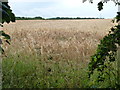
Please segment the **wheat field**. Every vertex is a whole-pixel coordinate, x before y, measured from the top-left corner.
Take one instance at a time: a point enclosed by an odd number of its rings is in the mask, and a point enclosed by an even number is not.
[[[77,87],[83,87],[81,88],[87,87],[86,83],[88,82],[87,79],[86,72],[87,64],[88,64],[90,60],[90,56],[94,54],[101,39],[106,35],[107,35],[110,29],[114,24],[111,21],[111,19],[101,19],[97,20],[93,19],[95,20],[17,20],[15,23],[5,24],[3,30],[8,34],[11,36],[11,45],[4,43],[4,48],[6,56],[3,60],[3,76],[4,78],[3,83],[3,87],[10,87],[14,88],[23,87],[42,87],[46,88],[55,87],[66,87],[70,88]]]
[[[102,20],[38,20],[32,21],[34,20],[24,21],[17,21],[16,23],[12,23],[9,25],[5,24],[4,29],[6,33],[10,34],[11,38],[12,38],[10,46],[6,46],[6,48],[10,47],[8,48],[11,48],[6,50],[10,52],[14,52],[14,54],[19,52],[26,53],[31,53],[39,55],[53,56],[54,60],[60,60],[62,57],[63,59],[78,60],[87,61],[88,63],[90,55],[94,54],[94,53],[99,42],[108,32],[113,25],[113,24],[110,19],[105,20],[100,19]]]

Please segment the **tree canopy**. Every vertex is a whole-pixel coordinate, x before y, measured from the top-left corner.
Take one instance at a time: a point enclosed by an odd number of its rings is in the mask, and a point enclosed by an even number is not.
[[[15,16],[13,12],[12,14],[12,11],[9,5],[8,6],[8,2],[4,2],[0,1],[0,26],[3,27],[3,25],[2,25],[5,21],[6,23],[15,22]],[[10,43],[9,44],[10,36],[3,31],[0,30],[0,53],[3,53],[4,51],[5,50],[1,47],[2,41],[4,39],[9,45]],[[2,37],[3,37],[3,38],[2,38]]]
[[[113,1],[116,5],[119,4],[120,4],[120,1],[118,0],[100,0],[100,2],[98,4],[98,9],[100,12],[103,8],[105,2],[106,3],[109,1]],[[93,0],[89,0],[90,1],[88,2],[93,3]],[[83,0],[83,3],[87,1],[89,1],[87,0]]]
[[[10,23],[10,21],[15,22],[15,16],[13,12],[12,14],[12,11],[9,5],[8,6],[8,2],[0,2],[0,13],[2,17],[1,19],[0,17],[0,23],[4,24],[3,23],[5,22]]]
[[[96,83],[100,83],[100,82],[104,83],[106,82],[104,81],[109,79],[110,83],[110,86],[108,87],[119,88],[120,86],[120,82],[119,75],[120,77],[120,72],[118,64],[117,65],[116,62],[118,63],[119,59],[118,61],[116,57],[118,49],[118,48],[120,45],[120,25],[118,24],[111,28],[111,31],[110,29],[109,34],[104,37],[100,42],[100,44],[99,44],[95,54],[92,57],[91,55],[91,59],[88,66],[89,72],[88,71],[90,80],[91,78],[91,76],[96,74],[97,71],[97,74],[98,72],[97,77],[95,81]],[[108,2],[109,1],[113,1],[116,5],[120,5],[119,0],[103,0],[98,3],[98,9],[99,11],[103,9],[103,4]],[[117,13],[116,20],[117,24],[120,20],[120,13],[119,11]],[[88,0],[83,0],[83,2],[85,2]],[[111,76],[115,78],[113,79],[111,79]],[[93,85],[91,83],[90,87],[95,85]],[[91,4],[93,0],[90,0]]]

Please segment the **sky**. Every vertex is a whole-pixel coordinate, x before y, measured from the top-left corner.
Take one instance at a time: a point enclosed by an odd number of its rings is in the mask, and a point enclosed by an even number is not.
[[[102,11],[98,11],[97,4],[100,0],[93,0],[94,3],[92,4],[87,1],[88,2],[82,3],[82,0],[8,0],[9,4],[11,7],[11,8],[15,14],[17,16],[24,17],[22,16],[27,17],[33,17],[40,16],[44,18],[59,17],[90,17],[107,18],[114,18],[116,15],[117,10],[118,12],[118,7],[114,5],[116,4],[111,1],[109,2],[104,4],[104,9]]]

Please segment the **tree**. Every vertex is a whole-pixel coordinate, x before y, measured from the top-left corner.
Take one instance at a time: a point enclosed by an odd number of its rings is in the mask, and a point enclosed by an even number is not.
[[[97,80],[95,81],[99,82],[103,82],[107,79],[106,78],[107,75],[110,82],[110,86],[107,87],[111,87],[118,88],[120,87],[120,81],[119,77],[120,73],[119,67],[114,65],[116,61],[118,63],[117,65],[118,65],[120,64],[117,61],[116,55],[117,55],[118,48],[120,45],[120,26],[119,24],[111,28],[111,30],[110,30],[108,35],[107,35],[101,40],[99,45],[98,46],[96,53],[92,56],[91,55],[91,59],[90,62],[88,66],[89,70],[89,78],[91,78],[94,73],[95,75],[95,72],[99,73],[97,75]],[[107,1],[111,1],[109,0],[103,0],[98,3],[98,9],[99,11],[103,9],[103,7],[104,3],[109,2]],[[120,12],[117,12],[116,21],[119,22],[120,20]],[[118,0],[111,0],[112,1],[117,5],[119,5],[119,4]],[[109,76],[113,76],[115,80],[115,82],[112,82],[111,77]],[[88,0],[83,0],[83,2],[87,1]],[[93,3],[92,1],[94,0],[90,0],[91,3]],[[117,69],[115,68],[117,67]]]
[[[15,22],[15,16],[12,12],[12,9],[11,11],[9,4],[8,6],[8,2],[4,2],[0,1],[0,26],[3,27],[3,23],[7,22],[5,23]],[[2,47],[1,48],[2,41],[2,37],[7,43],[11,44],[9,43],[10,37],[10,36],[3,31],[0,31],[0,52],[3,53],[4,51]]]
[[[10,23],[10,21],[15,22],[15,16],[12,12],[12,9],[11,11],[9,4],[8,6],[8,2],[4,2],[0,1],[0,27],[3,27],[3,23],[5,22]],[[1,55],[2,52],[3,54],[4,50],[1,46],[3,43],[2,42],[3,40],[7,42],[9,45],[10,43],[9,44],[10,36],[4,32],[5,31],[0,30],[0,54]],[[0,78],[0,85],[0,89],[2,89],[2,85],[1,84],[2,84],[1,79],[1,77]],[[1,74],[2,71],[0,70],[0,75],[1,76],[2,76],[2,72]],[[2,63],[1,58],[0,56],[0,59],[0,64]],[[1,68],[2,65],[0,65],[0,68],[1,70],[2,66]]]

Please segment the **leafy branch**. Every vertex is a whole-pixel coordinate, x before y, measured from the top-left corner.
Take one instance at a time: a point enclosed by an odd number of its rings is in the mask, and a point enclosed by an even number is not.
[[[112,63],[116,61],[116,54],[118,47],[119,45],[120,47],[120,25],[117,25],[113,27],[112,26],[111,31],[108,32],[110,33],[101,40],[99,45],[98,46],[96,53],[92,56],[91,55],[91,60],[88,67],[89,68],[89,72],[88,75],[89,73],[89,77],[90,79],[91,75],[93,75],[95,70],[97,70],[99,73],[97,80],[99,82],[104,81],[105,79],[104,72],[111,64],[109,63]],[[120,12],[116,13],[118,14],[116,17],[118,23],[120,20]],[[110,75],[109,72],[108,75]],[[118,86],[118,81],[117,84]]]
[[[8,2],[0,2],[0,17],[1,15],[0,20],[0,26],[3,27],[3,23],[4,23],[7,22],[5,23],[15,22],[15,16],[12,12],[12,9],[11,11],[9,4],[8,6]],[[1,46],[3,44],[2,41],[5,40],[9,45],[10,43],[9,44],[10,36],[3,31],[0,31],[0,51],[2,54],[4,51],[4,50]],[[1,17],[2,17],[2,18],[1,19]]]

